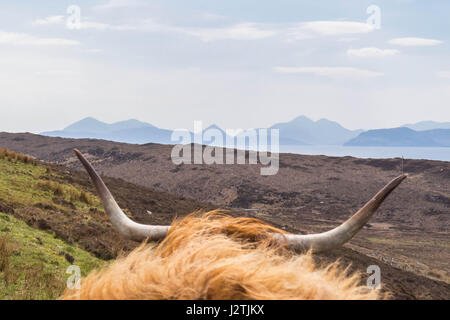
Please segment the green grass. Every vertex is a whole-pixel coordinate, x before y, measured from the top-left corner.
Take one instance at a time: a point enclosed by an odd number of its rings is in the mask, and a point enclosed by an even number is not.
[[[65,272],[70,265],[79,266],[82,276],[86,275],[92,270],[100,267],[106,263],[78,247],[56,238],[53,232],[35,229],[13,215],[0,212],[0,299],[57,299],[66,287],[67,279],[72,275]],[[75,210],[79,218],[89,221],[92,215],[88,212],[93,208],[103,211],[99,199],[79,186],[67,183],[53,171],[31,158],[5,149],[0,148],[0,202],[14,208],[15,212],[24,212],[31,207],[39,207],[43,217],[61,217],[60,223],[64,223],[64,215]],[[48,206],[51,210],[44,209]],[[73,263],[68,261],[74,259]]]
[[[42,166],[25,163],[15,160],[10,161],[5,158],[0,159],[0,199],[20,206],[32,206],[38,203],[50,204],[56,208],[63,211],[68,209],[61,205],[54,202],[55,197],[72,203],[78,209],[87,211],[92,207],[102,210],[100,200],[92,194],[68,184],[57,182],[58,176],[51,172],[48,172],[46,168]]]
[[[95,257],[89,253],[54,237],[52,233],[35,229],[29,226],[24,222],[6,214],[0,213],[0,299],[54,299],[60,296],[66,286],[67,279],[71,276],[65,272],[71,264],[78,266],[83,276],[87,274],[93,269],[101,267],[105,262]],[[65,253],[74,258],[73,264],[66,260]]]

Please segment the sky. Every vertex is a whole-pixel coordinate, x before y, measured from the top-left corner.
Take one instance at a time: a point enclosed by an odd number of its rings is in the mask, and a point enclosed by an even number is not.
[[[12,1],[0,0],[0,131],[35,133],[61,129],[76,121],[89,116],[109,123],[134,118],[166,129],[193,128],[194,120],[201,120],[205,126],[215,124],[228,129],[263,127],[304,115],[314,120],[325,118],[336,121],[350,129],[370,129],[392,127],[425,120],[450,121],[450,18],[450,1],[389,0],[383,1],[347,0],[338,1],[266,0],[158,0],[34,1],[30,0]]]

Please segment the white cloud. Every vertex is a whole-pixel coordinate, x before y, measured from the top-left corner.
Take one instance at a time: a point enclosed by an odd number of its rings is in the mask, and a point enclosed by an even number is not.
[[[66,39],[58,38],[42,38],[27,34],[23,33],[4,32],[0,31],[0,45],[21,45],[44,46],[72,46],[81,44],[78,41]]]
[[[91,53],[96,54],[100,54],[104,53],[104,50],[100,49],[89,49],[85,51]]]
[[[221,40],[255,40],[267,38],[276,35],[277,31],[265,25],[253,23],[242,23],[229,26],[213,28],[200,28],[182,27],[158,23],[151,20],[146,20],[144,24],[136,27],[138,30],[150,32],[161,32],[176,33],[194,37],[206,42]]]
[[[86,21],[82,21],[80,24],[80,28],[83,29],[89,29],[104,30],[111,29],[112,26],[108,24],[95,22]]]
[[[302,40],[310,39],[314,37],[310,32],[306,31],[301,28],[300,28],[297,23],[294,27],[291,27],[286,30],[282,30],[286,35],[286,39],[288,42],[292,42]]]
[[[351,49],[347,50],[347,54],[350,56],[361,57],[382,57],[391,56],[395,55],[399,53],[399,50],[393,49],[382,49],[374,47],[364,47],[366,48],[355,49]]]
[[[109,1],[101,5],[94,6],[94,9],[112,9],[121,8],[132,7],[130,8],[137,7],[145,5],[140,1],[136,0],[109,0]]]
[[[43,19],[38,19],[36,20],[31,24],[36,25],[46,25],[59,24],[63,22],[64,20],[64,16],[62,15],[56,15],[54,16],[50,16]]]
[[[414,37],[406,37],[404,38],[395,38],[390,40],[389,43],[393,45],[406,46],[434,46],[438,45],[442,43],[442,41],[433,39],[420,38]]]
[[[88,21],[82,21],[80,25],[82,30],[83,29],[92,29],[105,31],[103,30],[113,30],[124,31],[135,30],[139,29],[135,26],[123,25],[114,25],[103,23]]]
[[[190,28],[177,28],[177,30],[188,35],[200,38],[203,41],[209,41],[229,39],[236,40],[255,40],[262,39],[276,35],[276,31],[267,28],[263,28],[255,23],[242,23],[227,27],[219,28],[200,28],[196,29]]]
[[[438,77],[445,78],[450,78],[450,71],[441,71],[436,73]]]
[[[87,29],[104,31],[107,30],[128,31],[133,30],[147,32],[180,34],[200,39],[201,41],[208,42],[222,40],[259,40],[282,34],[287,35],[296,40],[300,39],[299,35],[289,34],[290,29],[285,26],[281,27],[276,25],[263,24],[248,22],[239,23],[220,27],[189,27],[166,24],[156,22],[150,19],[148,19],[140,23],[132,25],[113,25],[105,23],[90,21],[81,21],[81,29]],[[307,35],[300,38],[311,38],[311,35]]]
[[[105,23],[97,22],[93,21],[89,21],[86,19],[81,22],[81,29],[85,29],[106,30],[117,30],[121,31],[126,30],[135,30],[139,28],[135,26],[123,25],[113,25]],[[64,20],[64,16],[50,16],[43,19],[38,19],[31,24],[36,25],[48,25],[61,24]]]
[[[127,31],[134,30],[148,32],[182,34],[188,36],[194,37],[206,42],[221,40],[255,40],[264,39],[275,36],[282,36],[288,41],[295,41],[309,39],[323,35],[335,35],[365,33],[372,31],[373,27],[364,23],[347,21],[315,21],[303,23],[285,24],[270,24],[247,22],[238,23],[216,27],[189,27],[160,23],[149,19],[130,25],[114,25],[106,23],[91,21],[87,19],[81,22],[81,29]],[[207,19],[221,19],[222,17],[209,14],[206,14]],[[357,40],[357,38],[347,38],[346,41]]]
[[[300,23],[299,27],[303,30],[305,30],[322,35],[331,35],[354,34],[359,34],[368,33],[375,30],[374,27],[366,23],[350,21],[312,21],[308,22]]]
[[[333,78],[352,78],[357,79],[378,77],[383,75],[383,73],[368,70],[349,67],[275,67],[274,70],[281,73],[302,73],[311,74],[319,76],[323,76]]]
[[[342,35],[361,34],[368,33],[374,30],[374,27],[365,23],[350,21],[311,21],[307,22],[304,22],[292,24],[285,30],[282,31],[287,35],[287,39],[289,42],[314,38],[318,36],[335,36]],[[348,42],[358,40],[358,38],[352,37],[339,38],[338,41]]]
[[[269,24],[248,22],[244,22],[226,25],[218,27],[189,27],[160,23],[149,19],[130,25],[114,25],[107,23],[92,21],[85,19],[81,24],[81,29],[129,31],[131,30],[161,33],[176,33],[197,38],[206,42],[221,40],[256,40],[263,39],[278,35],[283,36],[288,41],[295,41],[308,39],[323,35],[334,35],[366,33],[372,31],[373,27],[365,23],[348,21],[314,21],[301,23],[279,24]],[[104,8],[131,7],[141,5],[138,1],[113,0],[105,4],[97,7]],[[54,16],[34,22],[37,24],[54,24],[59,23],[63,20],[64,16]],[[217,20],[226,19],[224,17],[208,13],[204,13],[201,19],[208,20]]]
[[[64,69],[48,69],[50,70],[40,71],[36,72],[35,75],[38,76],[52,76],[56,77],[65,76],[73,76],[82,74],[78,70]]]
[[[215,14],[207,12],[205,12],[200,15],[200,16],[203,20],[210,21],[219,21],[224,20],[227,18],[224,16]]]
[[[351,42],[359,40],[359,38],[353,37],[347,37],[343,38],[337,39],[337,41],[342,42]]]

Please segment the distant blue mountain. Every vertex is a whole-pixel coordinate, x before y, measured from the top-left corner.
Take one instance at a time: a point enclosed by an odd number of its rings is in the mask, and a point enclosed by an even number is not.
[[[271,129],[280,129],[280,144],[285,145],[293,144],[294,145],[341,145],[347,141],[357,136],[364,130],[349,130],[343,127],[338,123],[325,119],[321,119],[317,121],[314,121],[304,116],[300,116],[289,122],[276,124],[271,127]]]
[[[110,129],[114,126],[97,120],[91,117],[88,117],[72,124],[67,127],[63,129],[63,131],[68,132],[78,133],[83,132],[100,133],[104,132],[111,131]]]
[[[450,122],[444,122],[426,121],[422,121],[414,124],[409,124],[403,125],[403,127],[407,127],[416,131],[421,131],[437,129],[450,129]]]
[[[135,144],[156,143],[170,144],[175,142],[171,140],[172,131],[158,128],[150,124],[133,119],[109,124],[90,117],[88,117],[72,124],[62,130],[46,132],[41,133],[42,135],[63,137],[66,138],[88,138],[101,139]],[[324,119],[315,122],[303,116],[301,116],[289,122],[277,124],[268,129],[280,129],[279,141],[280,145],[305,145],[320,144],[324,145],[341,144],[357,135],[361,130],[352,131],[344,128],[337,123]],[[223,135],[223,143],[217,142],[213,144],[217,145],[225,145],[227,135],[225,131],[218,126],[214,124],[203,130],[216,129]],[[237,136],[228,137],[236,144],[239,136],[243,137],[246,133],[245,131]],[[271,145],[269,131],[267,144]],[[209,144],[210,142],[205,139],[204,143]],[[255,128],[257,133],[260,128]],[[190,133],[192,140],[194,135]]]
[[[144,144],[149,142],[167,144],[171,143],[170,136],[171,138],[172,131],[158,128],[150,124],[133,119],[130,120],[117,122],[112,124],[108,124],[90,117],[81,120],[59,131],[42,132],[42,135],[67,138],[89,138],[109,140],[113,141],[137,144]]]
[[[300,116],[288,122],[275,124],[268,129],[279,129],[279,145],[339,145],[370,146],[449,146],[449,135],[450,129],[445,128],[419,131],[420,129],[438,126],[447,126],[450,124],[427,121],[409,125],[419,129],[415,130],[405,127],[365,131],[361,130],[349,130],[343,127],[339,123],[324,119],[314,121],[304,116]],[[109,124],[90,117],[74,123],[59,131],[43,132],[42,135],[70,138],[91,138],[138,144],[152,143],[173,144],[178,143],[171,140],[172,130],[162,129],[150,124],[133,119]],[[225,131],[215,124],[203,130],[216,129],[223,135],[223,142],[215,141],[214,145],[225,145],[227,136]],[[238,137],[232,136],[233,145],[237,145]],[[208,144],[212,143],[204,137],[203,143]],[[270,145],[270,131],[268,133],[268,145]],[[193,141],[193,135],[190,131],[191,141]],[[247,133],[243,132],[241,136]]]
[[[385,129],[371,130],[361,133],[357,137],[350,140],[343,145],[350,146],[389,146],[396,147],[394,146],[405,147],[405,146],[412,147],[450,147],[450,129],[438,129],[422,131],[416,131],[406,127],[398,127],[400,128]]]
[[[203,130],[203,143],[208,145],[212,143],[217,146],[222,146],[226,147],[227,142],[231,141],[232,145],[237,147],[239,149],[247,149],[254,143],[254,147],[259,146],[271,146],[271,135],[268,131],[267,136],[264,141],[260,141],[261,137],[259,135],[259,128],[244,130],[239,132],[235,135],[229,135],[222,129],[214,124]],[[222,141],[212,141],[216,138],[210,138],[204,133],[208,132],[212,134],[211,128],[217,131],[215,133],[220,132],[222,136]],[[251,137],[255,133],[254,140],[250,141]],[[292,144],[298,143],[297,141]],[[283,143],[279,141],[281,145]]]

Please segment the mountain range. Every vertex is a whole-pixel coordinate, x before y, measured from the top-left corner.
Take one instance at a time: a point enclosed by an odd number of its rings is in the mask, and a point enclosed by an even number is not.
[[[437,129],[450,129],[450,122],[444,122],[426,121],[422,121],[414,124],[407,124],[402,127],[407,127],[416,131],[421,131]]]
[[[88,117],[72,124],[62,130],[45,132],[41,133],[43,135],[55,137],[72,138],[88,138],[108,140],[112,141],[136,144],[143,144],[153,142],[153,143],[170,144],[172,131],[164,129],[158,128],[150,124],[133,119],[118,122],[111,124],[106,123],[90,117]]]
[[[370,130],[349,130],[336,122],[325,119],[314,121],[304,116],[300,116],[288,122],[274,124],[268,129],[279,129],[279,145],[336,145],[359,146],[416,146],[439,147],[450,147],[450,122],[443,122],[425,121],[414,124],[407,124],[399,128]],[[45,132],[41,133],[42,135],[67,138],[90,138],[137,144],[155,143],[168,144],[174,144],[178,142],[171,140],[172,130],[159,128],[151,124],[133,119],[110,124],[88,117],[72,124],[62,130]],[[227,135],[224,130],[214,124],[203,130],[214,129],[222,134],[223,141],[214,141],[214,145],[225,145]],[[236,136],[228,136],[228,139],[237,140]],[[189,132],[192,141],[195,134]],[[208,140],[204,139],[204,144],[210,144]]]
[[[347,146],[389,146],[396,147],[394,146],[423,147],[450,147],[450,129],[437,129],[420,131],[416,131],[406,127],[399,127],[399,128],[371,130],[362,133],[344,144]]]
[[[342,145],[347,141],[359,135],[364,130],[349,130],[345,128],[338,123],[325,119],[321,119],[317,121],[314,121],[304,116],[299,116],[291,121],[283,123],[278,123],[269,128],[272,129],[279,129],[280,133],[280,143],[283,145]]]

